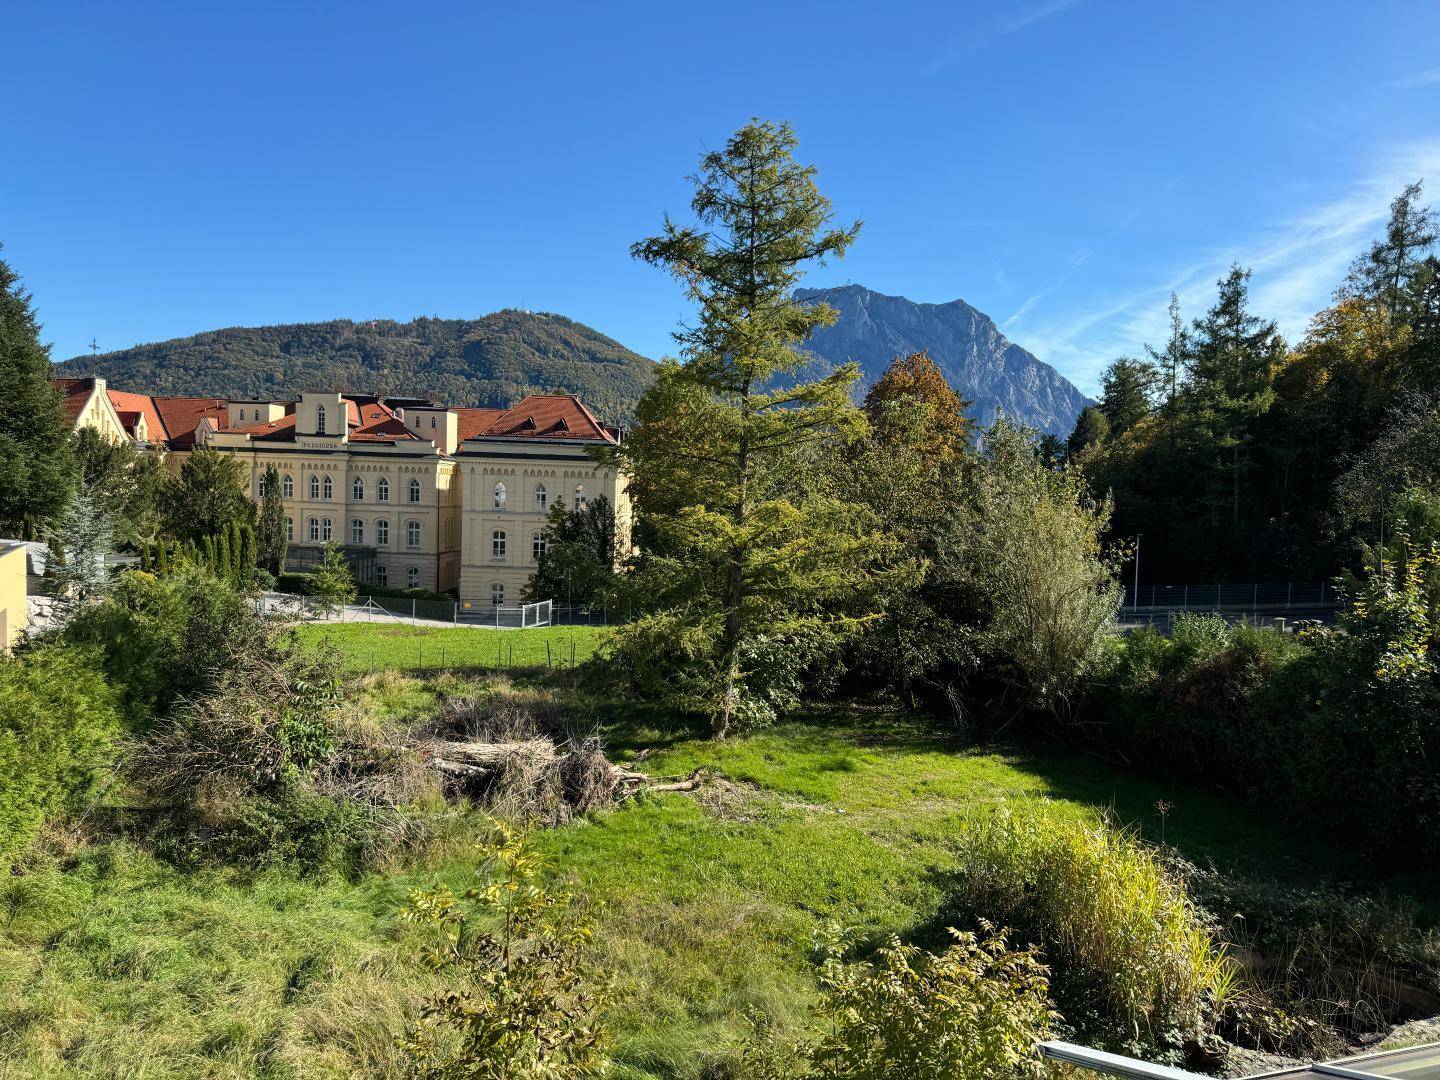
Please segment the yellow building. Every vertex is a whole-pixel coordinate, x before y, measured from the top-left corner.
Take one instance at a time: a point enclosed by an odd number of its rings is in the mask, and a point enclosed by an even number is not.
[[[459,586],[460,514],[455,459],[459,415],[453,410],[408,401],[408,408],[374,398],[328,393],[306,393],[298,403],[230,400],[224,418],[201,418],[194,443],[236,456],[247,468],[252,497],[261,500],[266,467],[273,465],[279,477],[290,546],[286,562],[300,570],[319,561],[327,542],[341,545],[360,584],[447,591]],[[424,423],[413,428],[403,421],[407,414]]]
[[[27,547],[23,542],[11,540],[0,540],[0,652],[8,652],[28,624],[27,569]]]
[[[617,445],[618,432],[600,423],[576,397],[568,395],[530,395],[508,410],[466,410],[458,456],[462,478],[462,540],[460,598],[486,605],[517,604],[546,542],[545,529],[548,512],[557,502],[574,509],[603,494],[615,511],[619,556],[624,558],[631,530],[631,502],[622,476],[592,458],[592,448]]]
[[[169,469],[177,473],[190,452],[201,445],[234,456],[245,465],[251,496],[260,501],[267,465],[277,468],[287,523],[287,565],[300,571],[318,562],[327,542],[341,545],[363,593],[365,584],[458,593],[460,599],[483,605],[517,603],[543,549],[546,514],[556,502],[575,507],[603,494],[615,509],[619,538],[630,537],[630,503],[622,478],[590,457],[591,447],[616,445],[618,432],[602,424],[572,395],[530,395],[509,409],[449,408],[424,400],[307,392],[299,402],[153,396],[109,390],[101,378],[55,380],[76,426],[93,426],[108,438],[127,438],[165,450]]]

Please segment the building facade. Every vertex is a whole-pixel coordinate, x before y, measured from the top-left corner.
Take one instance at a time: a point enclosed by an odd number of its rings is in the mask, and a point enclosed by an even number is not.
[[[177,474],[189,454],[202,445],[235,457],[244,465],[251,497],[259,503],[268,466],[275,466],[289,537],[287,565],[300,571],[318,563],[328,542],[341,546],[363,593],[365,585],[453,592],[473,606],[518,603],[544,546],[546,515],[556,503],[576,507],[604,494],[616,511],[618,538],[630,536],[630,505],[622,477],[592,456],[593,448],[617,446],[618,432],[602,424],[571,395],[530,395],[509,409],[448,408],[425,400],[307,392],[298,402],[155,397],[109,390],[101,379],[56,381],[74,423],[165,450],[168,467]]]
[[[28,625],[27,554],[27,546],[24,542],[13,540],[0,540],[0,654],[8,653]]]
[[[558,503],[573,509],[603,495],[615,510],[618,556],[628,555],[632,507],[622,473],[593,457],[594,449],[617,446],[618,432],[604,426],[573,396],[530,396],[509,410],[474,410],[456,456],[461,470],[462,508],[461,598],[483,605],[518,603],[546,543],[546,515]]]

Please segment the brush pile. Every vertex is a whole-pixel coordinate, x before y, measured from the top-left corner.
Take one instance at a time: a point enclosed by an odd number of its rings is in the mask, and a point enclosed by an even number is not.
[[[451,699],[428,726],[414,733],[417,748],[426,764],[440,775],[448,794],[472,800],[499,815],[556,824],[647,791],[691,791],[704,781],[701,769],[685,777],[656,778],[615,765],[605,756],[596,735],[583,735],[563,727],[563,711],[547,700],[534,701],[501,691],[482,696]]]

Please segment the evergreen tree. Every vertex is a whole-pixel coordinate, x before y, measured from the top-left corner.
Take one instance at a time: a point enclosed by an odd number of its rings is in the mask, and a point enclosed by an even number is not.
[[[1417,181],[1406,186],[1391,204],[1385,236],[1375,241],[1365,254],[1357,258],[1341,291],[1342,297],[1350,296],[1375,300],[1382,304],[1397,323],[1408,325],[1413,315],[1413,303],[1416,298],[1415,279],[1424,267],[1425,257],[1437,240],[1437,215],[1433,209],[1421,206],[1422,182]]]
[[[284,506],[281,494],[280,474],[273,464],[267,466],[262,481],[264,492],[261,502],[257,531],[258,563],[270,573],[278,577],[283,571],[287,543],[286,538]]]
[[[1189,372],[1189,391],[1201,426],[1214,456],[1215,468],[1211,502],[1211,524],[1220,524],[1219,504],[1228,495],[1231,530],[1240,528],[1241,493],[1249,463],[1248,426],[1268,409],[1274,398],[1273,379],[1287,349],[1274,323],[1262,320],[1247,309],[1249,271],[1237,266],[1218,282],[1220,292],[1214,307],[1194,323]]]
[[[638,597],[659,621],[625,628],[616,649],[686,642],[673,683],[690,707],[708,710],[721,737],[742,717],[759,723],[774,715],[776,699],[768,691],[794,675],[784,667],[800,650],[779,646],[788,637],[839,629],[824,613],[826,597],[851,594],[874,549],[853,531],[853,515],[829,493],[803,488],[801,456],[863,429],[865,421],[848,396],[859,370],[851,363],[816,382],[798,376],[808,359],[799,346],[814,328],[833,324],[837,313],[826,305],[797,303],[792,294],[805,264],[843,255],[860,227],[831,228],[831,205],[814,184],[814,169],[794,162],[795,136],[788,126],[754,121],[702,159],[691,204],[699,226],[681,226],[667,219],[662,234],[633,245],[635,257],[674,273],[699,311],[696,322],[675,334],[686,362],[661,364],[652,390],[654,427],[639,425],[622,451],[643,492],[666,491],[682,507],[677,515],[650,515],[659,542],[674,558],[637,579]],[[638,658],[629,670],[655,666]]]
[[[1102,445],[1108,437],[1110,432],[1107,416],[1101,408],[1088,404],[1080,413],[1066,446],[1067,456],[1073,460],[1085,452]]]
[[[1150,415],[1154,390],[1160,375],[1153,363],[1126,357],[1120,357],[1109,365],[1102,376],[1103,391],[1099,408],[1106,418],[1109,437],[1120,436]]]
[[[240,536],[240,546],[237,562],[236,585],[242,590],[249,590],[254,587],[258,558],[255,528],[247,524],[241,527]]]
[[[196,539],[218,536],[235,521],[250,522],[255,511],[247,492],[247,473],[242,463],[230,455],[204,447],[192,451],[181,469],[178,481],[167,492],[166,526],[170,534],[177,537]]]
[[[354,600],[357,592],[348,562],[337,544],[332,542],[325,545],[322,562],[310,575],[308,594],[320,601],[323,610],[328,614]]]
[[[600,597],[615,577],[616,549],[615,516],[608,499],[601,496],[572,511],[557,501],[548,514],[545,550],[539,555],[535,571],[526,587],[526,598],[532,600],[552,599],[570,604],[590,604]]]
[[[76,482],[72,435],[61,408],[60,397],[52,385],[48,347],[39,343],[39,327],[29,295],[10,266],[0,259],[0,385],[4,394],[4,407],[0,411],[0,536],[34,538],[63,513]]]
[[[52,549],[58,547],[63,558],[49,575],[54,583],[56,603],[67,618],[82,607],[101,601],[108,590],[109,578],[105,560],[114,548],[114,526],[110,515],[87,485],[81,484],[75,491],[65,515],[50,536]]]
[[[1160,413],[1165,425],[1168,443],[1172,452],[1176,447],[1182,383],[1190,361],[1191,345],[1187,329],[1182,318],[1178,296],[1172,292],[1168,309],[1171,332],[1163,351],[1157,351],[1147,344],[1145,347],[1157,372],[1161,400]]]

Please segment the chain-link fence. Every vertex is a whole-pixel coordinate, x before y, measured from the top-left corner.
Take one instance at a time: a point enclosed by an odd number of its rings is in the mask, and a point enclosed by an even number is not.
[[[1155,585],[1126,588],[1124,607],[1139,612],[1149,609],[1161,609],[1165,611],[1248,611],[1253,612],[1321,608],[1334,608],[1340,599],[1333,583],[1269,583],[1218,585]]]

